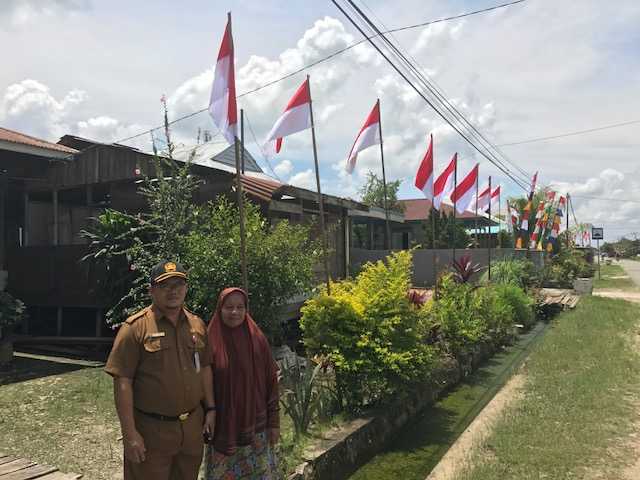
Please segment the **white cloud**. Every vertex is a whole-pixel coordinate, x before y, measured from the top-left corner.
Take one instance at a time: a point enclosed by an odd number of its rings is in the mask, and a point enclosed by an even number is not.
[[[0,104],[0,120],[14,129],[32,134],[50,140],[63,135],[69,127],[66,122],[73,109],[87,100],[86,92],[75,90],[70,91],[61,99],[56,99],[51,93],[49,87],[38,81],[31,79],[27,79],[11,85],[7,88]]]
[[[284,160],[275,166],[274,170],[277,176],[281,178],[285,178],[289,176],[293,170],[293,165],[290,160]]]
[[[589,178],[584,182],[552,182],[551,187],[562,193],[569,192],[574,209],[577,221],[581,223],[592,223],[597,226],[603,226],[607,240],[613,240],[626,231],[640,231],[640,177],[637,172],[627,175],[613,168],[606,168],[596,177]],[[573,215],[570,215],[570,223],[574,223]]]
[[[0,22],[3,24],[7,23],[13,27],[22,27],[34,22],[39,17],[53,17],[65,14],[71,14],[84,11],[91,7],[91,0],[3,0],[2,10],[0,8]]]
[[[292,185],[314,191],[316,188],[315,175],[313,170],[308,169],[294,175],[289,179],[288,183]]]

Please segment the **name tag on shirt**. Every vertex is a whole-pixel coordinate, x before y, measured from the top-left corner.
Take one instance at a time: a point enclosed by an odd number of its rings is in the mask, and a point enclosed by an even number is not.
[[[165,332],[155,332],[157,333],[153,333],[149,334],[149,338],[161,338],[166,336]]]

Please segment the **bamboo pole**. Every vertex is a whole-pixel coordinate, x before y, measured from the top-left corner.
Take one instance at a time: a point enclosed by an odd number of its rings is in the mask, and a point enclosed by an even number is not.
[[[488,179],[489,189],[489,198],[488,221],[488,225],[487,229],[488,233],[487,237],[488,257],[488,277],[491,281],[491,202],[492,198],[491,197],[492,192],[491,175]]]
[[[244,143],[243,139],[241,140],[235,137],[234,145],[235,149],[236,179],[236,186],[237,200],[239,212],[240,238],[240,248],[241,270],[243,287],[248,296],[249,293],[248,276],[246,254],[246,238],[245,225],[244,202],[242,189],[241,172],[240,145]],[[242,109],[241,111],[241,118],[242,116]]]
[[[385,170],[384,157],[383,141],[381,123],[380,105],[380,101],[378,98],[377,102],[377,106],[379,111],[379,125],[380,147],[381,159],[382,167],[383,189],[383,196],[385,215],[386,228],[385,233],[385,247],[387,250],[391,250],[391,235],[389,219],[389,214],[387,192],[387,187]]]
[[[327,289],[327,294],[330,295],[330,276],[328,262],[328,247],[327,234],[325,224],[323,200],[321,189],[319,173],[319,164],[318,160],[313,111],[310,88],[310,76],[307,74],[307,85],[310,102],[310,114],[313,150],[315,171],[319,208],[320,223],[323,246],[323,259],[325,274],[325,278]]]
[[[452,221],[453,219],[452,226],[452,259],[455,263],[456,246],[455,248],[456,232],[456,197],[454,196],[453,214]],[[454,166],[454,193],[456,192],[457,186],[457,157]]]

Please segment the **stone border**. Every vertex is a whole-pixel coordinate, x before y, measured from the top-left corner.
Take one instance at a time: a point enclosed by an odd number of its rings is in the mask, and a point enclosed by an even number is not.
[[[398,402],[375,415],[360,417],[324,432],[320,441],[304,453],[306,461],[296,467],[295,471],[286,480],[338,480],[346,478],[383,449],[391,437],[395,434],[423,409],[433,404],[443,392],[458,384],[462,378],[468,375],[494,354],[497,348],[489,343],[483,343],[478,345],[474,352],[460,362],[452,357],[444,359],[441,366],[435,373],[429,385],[419,389],[418,394]]]

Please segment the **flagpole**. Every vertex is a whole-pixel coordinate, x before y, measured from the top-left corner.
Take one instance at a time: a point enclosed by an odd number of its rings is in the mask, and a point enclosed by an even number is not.
[[[383,141],[381,123],[380,105],[380,101],[381,100],[377,99],[377,104],[379,115],[379,120],[378,124],[379,126],[380,146],[381,160],[382,166],[383,188],[383,194],[386,226],[385,235],[386,240],[385,244],[386,250],[391,250],[391,235],[389,219],[389,214],[387,192],[386,176],[385,171],[384,156]]]
[[[307,86],[309,99],[309,103],[311,126],[314,161],[317,189],[319,208],[320,223],[323,246],[323,259],[325,274],[325,278],[327,289],[327,295],[330,295],[330,277],[327,251],[328,247],[327,234],[325,224],[323,200],[321,190],[319,171],[319,164],[318,160],[313,111],[310,88],[310,76],[307,74]]]
[[[491,196],[492,192],[491,177],[490,175],[488,179],[489,189],[489,199],[488,222],[488,235],[487,239],[488,251],[488,279],[491,280],[491,207],[492,201]]]
[[[438,274],[436,260],[436,234],[435,230],[436,226],[435,215],[435,209],[433,205],[434,198],[432,194],[431,203],[431,207],[430,211],[432,232],[432,265],[434,273],[434,282],[435,296],[437,299],[437,286]]]
[[[245,172],[245,160],[244,127],[244,111],[242,108],[240,112],[241,116],[240,121],[241,131],[241,137],[240,135],[241,143],[241,171],[243,175]]]
[[[566,216],[566,231],[567,229],[566,238],[567,236],[566,244],[567,250],[569,247],[569,213],[570,197],[569,193],[567,193]]]
[[[457,199],[455,195],[457,187],[457,156],[456,161],[454,165],[454,196],[453,215],[452,220],[453,218],[452,229],[452,247],[453,249],[452,254],[453,258],[453,262],[455,262],[456,246],[455,248],[456,232],[456,201]]]
[[[245,222],[244,207],[241,177],[240,154],[240,144],[244,142],[235,137],[234,145],[235,149],[236,179],[236,186],[237,200],[239,212],[240,240],[240,254],[242,281],[243,287],[248,296],[249,291],[247,265],[246,258],[246,245]]]
[[[478,206],[479,184],[479,175],[476,175],[476,184],[475,207],[474,230],[475,243],[474,248],[478,248],[479,246],[478,233]]]
[[[498,216],[499,228],[497,236],[498,238],[498,246],[501,250],[502,246],[502,239],[500,234],[502,230],[501,229],[502,225],[500,224],[502,223],[500,218],[501,212],[501,192],[500,190],[500,194],[498,197],[499,202],[498,209]]]

